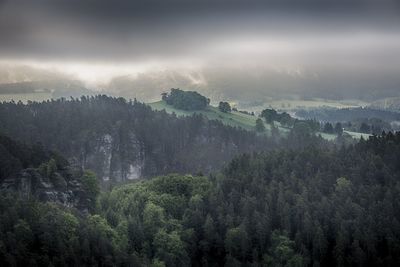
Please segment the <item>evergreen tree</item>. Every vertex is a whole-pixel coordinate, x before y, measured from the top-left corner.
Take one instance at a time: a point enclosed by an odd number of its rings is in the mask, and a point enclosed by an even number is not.
[[[219,103],[218,107],[221,112],[228,113],[232,111],[230,104],[227,102],[219,102]]]
[[[256,124],[255,128],[257,132],[263,132],[265,131],[265,127],[263,122],[261,118],[259,118],[256,120]]]

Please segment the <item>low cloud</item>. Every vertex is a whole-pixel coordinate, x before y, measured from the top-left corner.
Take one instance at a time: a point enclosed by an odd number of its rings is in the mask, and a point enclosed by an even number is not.
[[[328,69],[333,78],[345,70],[355,76],[346,78],[349,82],[340,86],[345,87],[354,82],[360,87],[370,81],[370,73],[374,73],[377,80],[392,79],[388,82],[394,86],[399,83],[395,76],[400,76],[400,26],[400,11],[398,2],[389,0],[377,1],[321,1],[302,0],[298,1],[199,1],[163,1],[159,0],[141,1],[42,0],[32,1],[0,1],[0,59],[4,61],[23,63],[67,72],[92,82],[98,79],[109,80],[116,76],[146,72],[157,69],[180,70],[203,70],[212,67],[218,69],[261,69],[288,69],[290,73],[302,73],[311,72],[320,77],[325,76]]]

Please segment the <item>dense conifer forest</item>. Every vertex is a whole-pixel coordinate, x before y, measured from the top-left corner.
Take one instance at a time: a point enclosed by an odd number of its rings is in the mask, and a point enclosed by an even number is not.
[[[0,152],[0,188],[0,266],[362,266],[398,266],[400,262],[400,133],[386,133],[357,141],[338,139],[336,143],[326,141],[304,130],[298,123],[287,136],[269,136],[226,126],[199,116],[180,117],[154,111],[140,102],[102,96],[78,99],[49,101],[42,103],[4,103],[0,105]],[[123,166],[139,160],[130,155],[144,155],[143,171],[135,182],[122,178]],[[104,165],[111,163],[108,174],[112,182],[104,178]],[[110,162],[100,157],[100,153],[107,154],[108,148],[111,154]],[[111,147],[107,148],[107,138],[112,138]]]
[[[348,147],[325,149],[314,146],[295,151],[290,150],[242,155],[231,161],[221,172],[209,176],[169,175],[115,187],[111,191],[100,193],[95,209],[85,216],[74,209],[3,193],[0,202],[0,234],[1,238],[0,255],[2,265],[33,266],[95,265],[108,266],[309,266],[395,266],[400,263],[399,232],[400,174],[400,134],[386,134]]]

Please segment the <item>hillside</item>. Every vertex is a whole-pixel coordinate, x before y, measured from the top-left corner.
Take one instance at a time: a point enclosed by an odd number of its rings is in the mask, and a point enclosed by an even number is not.
[[[255,124],[256,124],[257,116],[248,115],[237,111],[233,111],[230,113],[226,113],[219,111],[217,107],[212,106],[208,106],[205,110],[193,111],[186,111],[174,108],[173,106],[169,105],[164,101],[160,101],[147,104],[154,110],[160,111],[163,110],[170,114],[174,113],[178,116],[190,116],[194,114],[201,114],[211,120],[220,120],[223,124],[235,127],[240,127],[247,130],[254,130]],[[352,137],[359,140],[362,136],[365,140],[371,135],[354,132],[348,131],[343,131]],[[337,136],[334,134],[330,134],[319,132],[318,131],[317,135],[321,135],[321,137],[327,140],[334,140]],[[287,127],[282,126],[276,122],[275,125],[278,129],[281,134],[286,134],[291,130]],[[269,136],[271,132],[271,128],[269,124],[265,123],[266,133]]]
[[[70,100],[61,99],[39,103],[29,103],[25,105],[19,105],[15,103],[0,103],[0,132],[21,142],[33,144],[39,142],[50,149],[59,151],[75,166],[93,170],[104,181],[116,182],[169,173],[206,173],[217,170],[236,155],[241,153],[257,151],[274,147],[274,141],[249,131],[224,125],[219,121],[207,120],[199,116],[174,117],[164,112],[152,111],[150,107],[138,102],[129,102],[124,99],[104,96],[96,96]]]
[[[147,104],[153,109],[159,111],[164,110],[168,113],[174,113],[178,116],[189,116],[195,114],[201,114],[211,120],[219,120],[226,125],[243,128],[247,130],[254,130],[255,124],[256,126],[256,121],[257,117],[236,111],[232,111],[231,113],[226,113],[219,111],[217,107],[209,106],[204,110],[192,111],[186,111],[174,108],[173,106],[169,105],[164,101],[160,101],[156,102]],[[268,132],[270,131],[270,125],[265,125]],[[283,127],[280,128],[284,131]]]
[[[98,195],[96,208],[83,217],[72,209],[44,203],[33,199],[28,202],[17,195],[0,194],[0,235],[2,242],[0,253],[0,266],[65,266],[63,262],[68,262],[68,266],[149,266],[154,267],[199,266],[300,266],[368,266],[399,266],[400,260],[399,202],[400,190],[399,182],[400,176],[400,134],[391,133],[339,149],[319,146],[305,148],[301,150],[279,150],[241,155],[234,158],[215,176],[169,174],[114,187]]]

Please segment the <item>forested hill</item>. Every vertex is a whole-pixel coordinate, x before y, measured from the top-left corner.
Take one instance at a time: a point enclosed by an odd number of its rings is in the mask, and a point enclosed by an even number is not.
[[[15,139],[31,144],[39,142],[48,148],[59,152],[64,156],[75,166],[94,170],[101,179],[118,181],[173,172],[206,173],[212,170],[216,170],[239,153],[275,148],[274,141],[244,130],[227,126],[217,121],[210,121],[199,115],[179,118],[161,111],[152,111],[150,107],[135,101],[127,101],[122,98],[114,98],[106,96],[95,96],[69,100],[61,99],[38,103],[0,103],[0,132]]]
[[[370,119],[375,118],[390,122],[400,120],[400,114],[399,112],[381,109],[376,109],[368,107],[364,108],[361,107],[357,108],[349,108],[335,109],[323,108],[308,110],[298,110],[295,115],[307,119],[316,119],[320,121],[342,122],[353,121],[359,119]]]
[[[154,178],[114,187],[111,192],[104,192],[98,199],[98,206],[89,216],[78,216],[69,210],[35,201],[28,201],[7,195],[0,195],[0,266],[7,266],[167,266],[227,266],[231,267],[272,266],[400,266],[400,133],[374,137],[352,146],[328,149],[317,146],[292,151],[286,150],[238,156],[220,174],[211,176],[171,175]]]
[[[208,181],[202,177],[161,177],[142,183],[123,186],[115,189],[101,200],[101,212],[115,228],[128,223],[128,248],[137,252],[144,259],[155,259],[169,266],[400,266],[400,154],[400,134],[379,136],[346,148],[329,150],[319,147],[307,148],[297,151],[279,151],[239,156],[232,161],[220,175],[210,177]]]
[[[327,150],[319,148],[308,148],[301,151],[281,151],[250,156],[244,155],[237,158],[225,169],[221,177],[217,177],[215,194],[212,198],[218,212],[211,212],[213,220],[220,233],[226,231],[224,247],[236,263],[251,260],[260,256],[270,266],[398,266],[400,262],[400,184],[400,132],[395,135],[390,133],[379,137],[373,137],[368,140],[346,148]],[[230,229],[236,229],[237,240],[247,240],[228,247],[226,242]],[[214,253],[216,248],[211,248]]]

